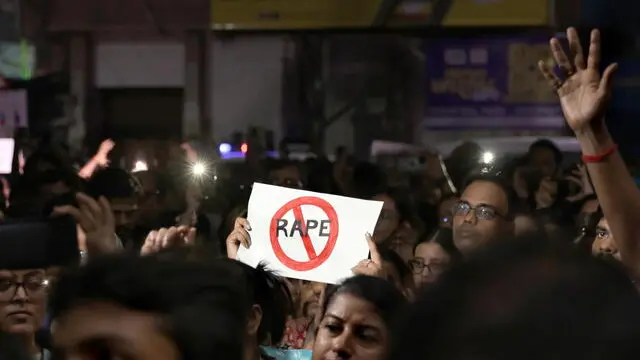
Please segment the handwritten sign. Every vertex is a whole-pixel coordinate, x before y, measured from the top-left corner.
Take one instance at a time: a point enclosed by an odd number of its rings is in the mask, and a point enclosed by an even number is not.
[[[17,128],[28,127],[27,108],[27,95],[26,90],[0,90],[0,138],[6,138],[13,137]]]
[[[248,220],[251,225],[251,246],[248,250],[241,246],[238,252],[238,260],[255,267],[261,262],[266,262],[269,268],[286,277],[329,283],[335,283],[352,275],[351,269],[368,256],[369,251],[365,237],[366,232],[372,233],[382,208],[382,202],[363,200],[255,183],[250,197],[248,211]]]
[[[470,128],[533,128],[558,129],[563,128],[564,122],[557,98],[537,68],[537,60],[549,61],[553,66],[547,35],[521,38],[503,37],[456,39],[430,40],[426,45],[426,51],[428,82],[427,104],[424,126],[431,129]]]

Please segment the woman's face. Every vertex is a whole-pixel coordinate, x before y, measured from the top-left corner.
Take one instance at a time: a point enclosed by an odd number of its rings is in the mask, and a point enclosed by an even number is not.
[[[44,270],[40,269],[10,271],[0,270],[0,330],[8,333],[29,334],[34,334],[40,327],[45,316],[46,292],[46,275]]]
[[[418,245],[415,250],[414,257],[409,263],[412,270],[414,282],[416,287],[419,288],[427,284],[435,282],[443,272],[449,268],[451,260],[450,255],[438,243],[432,242],[426,242]]]
[[[329,304],[319,326],[313,350],[313,360],[340,360],[344,359],[357,360],[374,360],[383,359],[388,345],[388,330],[372,304],[349,293],[336,294]]]
[[[385,194],[381,194],[373,197],[372,200],[381,201],[383,202],[383,207],[376,225],[374,233],[374,237],[377,243],[381,243],[387,240],[398,228],[400,220],[400,215],[397,209],[395,201],[392,198]]]

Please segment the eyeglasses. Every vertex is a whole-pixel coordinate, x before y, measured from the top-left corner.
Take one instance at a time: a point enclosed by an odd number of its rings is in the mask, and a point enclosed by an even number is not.
[[[433,262],[427,264],[421,259],[413,259],[408,262],[413,274],[422,274],[426,268],[428,270],[428,274],[441,274],[447,269],[448,265],[444,263]]]
[[[0,298],[9,299],[14,297],[19,287],[21,287],[31,295],[31,296],[38,297],[43,295],[48,285],[48,281],[42,275],[35,275],[33,276],[27,276],[21,281],[10,278],[0,278]]]
[[[489,205],[483,204],[473,207],[468,202],[464,201],[460,201],[454,205],[453,210],[453,214],[456,216],[465,216],[473,211],[478,219],[485,220],[493,220],[497,217],[505,217],[499,213],[495,207]]]

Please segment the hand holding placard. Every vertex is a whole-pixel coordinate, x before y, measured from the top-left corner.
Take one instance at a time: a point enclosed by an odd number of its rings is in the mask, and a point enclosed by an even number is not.
[[[370,254],[370,259],[361,260],[359,264],[352,269],[353,273],[359,275],[364,275],[378,277],[386,279],[386,274],[383,267],[383,261],[381,256],[377,249],[377,246],[368,232],[365,236],[369,248]]]
[[[248,232],[251,228],[248,222],[245,218],[238,217],[235,221],[234,228],[227,238],[226,241],[227,256],[231,259],[236,259],[240,245],[247,249],[251,246],[251,241],[250,236]]]

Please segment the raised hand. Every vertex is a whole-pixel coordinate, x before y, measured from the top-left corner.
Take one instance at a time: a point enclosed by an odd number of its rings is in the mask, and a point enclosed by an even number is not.
[[[593,127],[601,126],[606,103],[611,94],[613,72],[617,69],[617,63],[610,64],[600,75],[601,47],[600,32],[596,29],[591,32],[590,43],[586,62],[577,32],[575,28],[568,28],[567,35],[570,49],[574,59],[572,64],[557,38],[551,38],[550,47],[556,63],[566,80],[562,80],[542,61],[538,61],[538,67],[551,86],[558,94],[564,115],[568,124],[576,134]]]
[[[381,256],[378,251],[377,246],[375,242],[372,238],[370,234],[365,235],[369,247],[370,253],[370,259],[363,260],[358,263],[353,269],[352,267],[352,272],[357,275],[365,275],[383,278],[386,279],[386,274],[383,265],[383,261]]]
[[[192,227],[184,226],[175,227],[163,228],[156,230],[150,232],[145,240],[140,253],[142,255],[148,255],[169,247],[175,246],[188,245],[195,243],[196,229]]]

